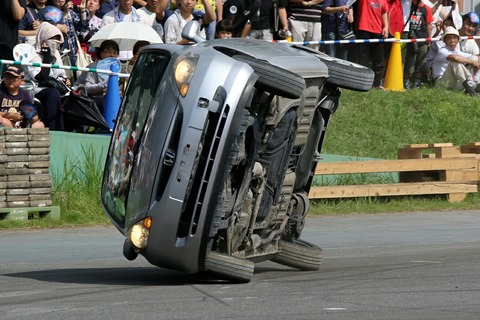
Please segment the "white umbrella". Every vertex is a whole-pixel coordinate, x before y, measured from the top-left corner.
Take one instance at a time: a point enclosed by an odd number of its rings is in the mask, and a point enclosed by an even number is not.
[[[93,47],[100,47],[101,43],[106,40],[113,40],[119,44],[120,51],[131,51],[135,43],[140,40],[148,41],[151,43],[162,43],[163,41],[156,31],[151,27],[140,22],[121,22],[117,23],[109,24],[99,29],[92,37],[89,41]]]

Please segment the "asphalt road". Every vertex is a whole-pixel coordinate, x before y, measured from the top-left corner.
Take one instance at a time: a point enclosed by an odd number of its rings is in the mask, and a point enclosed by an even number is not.
[[[114,228],[107,227],[44,230],[0,231],[0,319],[285,319],[480,319],[480,211],[463,211],[459,212],[365,215],[309,218],[302,237],[324,248],[324,264],[319,272],[301,272],[269,262],[257,264],[253,281],[247,284],[231,284],[150,266],[142,257],[130,263],[121,254],[123,238]]]

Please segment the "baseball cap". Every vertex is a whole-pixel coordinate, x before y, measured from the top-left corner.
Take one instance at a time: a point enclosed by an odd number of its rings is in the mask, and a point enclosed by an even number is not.
[[[16,77],[22,77],[22,79],[25,75],[25,73],[22,68],[16,66],[10,65],[5,71],[3,74],[3,76],[4,78],[7,73],[12,75]]]
[[[477,13],[475,12],[470,12],[466,14],[467,17],[465,18],[468,18],[472,24],[477,25],[480,23],[480,19]]]
[[[445,38],[448,35],[456,35],[459,39],[460,37],[458,30],[453,27],[450,26],[446,28],[444,33],[442,37],[443,42]]]

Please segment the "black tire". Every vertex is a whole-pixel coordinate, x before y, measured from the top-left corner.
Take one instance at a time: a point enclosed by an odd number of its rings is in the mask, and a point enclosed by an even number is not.
[[[274,65],[272,65],[265,61],[261,61],[248,56],[238,55],[231,57],[237,60],[249,64],[254,70],[254,71],[259,77],[255,86],[258,89],[262,90],[281,96],[292,99],[296,99],[300,98],[305,87],[305,82],[303,78],[297,74]]]
[[[274,262],[304,271],[315,271],[319,269],[322,263],[323,253],[322,249],[314,245],[302,240],[293,240],[293,242],[289,242],[281,240],[279,244],[279,253],[271,260]]]
[[[231,281],[245,283],[249,282],[253,276],[254,270],[254,264],[252,261],[238,258],[230,256],[213,251],[211,251],[208,256],[205,262],[206,271],[214,274]]]
[[[349,89],[349,90],[365,92],[371,90],[374,78],[374,73],[371,69],[355,63],[348,61],[331,57],[320,53],[318,56],[323,63],[328,67],[329,76],[326,81],[341,88]]]

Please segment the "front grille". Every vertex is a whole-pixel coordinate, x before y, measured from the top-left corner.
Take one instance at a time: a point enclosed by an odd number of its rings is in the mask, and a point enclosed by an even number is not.
[[[204,133],[200,142],[201,146],[195,162],[198,163],[196,169],[192,170],[191,185],[185,197],[185,205],[182,212],[179,225],[177,235],[180,239],[189,235],[189,229],[192,236],[196,233],[201,212],[205,201],[208,182],[210,177],[220,144],[221,138],[223,134],[230,107],[227,106],[222,113],[215,113],[209,112],[204,130]]]

